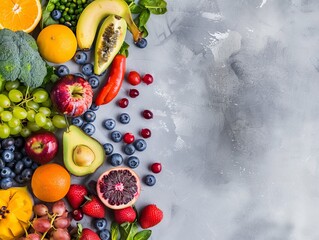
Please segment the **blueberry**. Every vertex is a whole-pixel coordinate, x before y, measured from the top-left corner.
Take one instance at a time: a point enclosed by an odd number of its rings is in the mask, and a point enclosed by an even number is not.
[[[113,131],[111,134],[111,139],[115,142],[120,142],[121,141],[123,137],[121,133],[122,132],[117,131]]]
[[[11,150],[9,151],[13,152],[15,151],[15,146],[14,145],[10,145],[12,146],[7,147],[7,150]]]
[[[51,15],[52,19],[56,20],[56,21],[60,19],[62,16],[62,15],[61,11],[60,11],[56,9],[52,11],[50,15]]]
[[[141,38],[135,43],[137,47],[141,48],[145,48],[147,45],[147,40],[145,38]]]
[[[5,167],[5,163],[0,157],[0,170]]]
[[[14,160],[17,161],[21,160],[23,157],[23,156],[21,152],[15,151],[14,154]]]
[[[91,107],[90,105],[90,110],[95,111],[97,111],[99,109],[99,105],[98,107],[95,103],[92,103]]]
[[[39,164],[35,162],[33,162],[31,166],[31,169],[34,170],[39,166]]]
[[[114,149],[112,144],[110,143],[106,143],[102,145],[104,146],[103,147],[105,151],[105,154],[108,155],[112,154],[112,153]]]
[[[9,167],[6,167],[2,168],[0,172],[0,176],[3,178],[10,177],[12,171]]]
[[[151,186],[155,185],[156,181],[156,179],[154,175],[148,174],[150,175],[146,175],[144,179],[145,184],[149,186]]]
[[[3,151],[1,155],[3,160],[4,160],[4,162],[8,163],[14,160],[14,153],[11,151],[7,149]]]
[[[6,167],[10,167],[8,168],[13,169],[15,164],[15,161],[11,161],[11,162],[6,163]]]
[[[32,166],[33,162],[33,160],[27,156],[26,156],[22,158],[22,162],[23,162],[25,168],[30,168]]]
[[[20,160],[16,162],[14,166],[14,169],[13,169],[16,174],[20,174],[24,168],[24,164],[22,160]]]
[[[95,112],[91,111],[86,111],[83,116],[84,120],[87,122],[94,122],[96,118],[96,116]]]
[[[31,168],[26,168],[22,171],[21,176],[24,181],[28,181],[31,180],[31,179],[33,172]]]
[[[14,178],[14,179],[17,183],[21,184],[25,182],[21,175],[16,175]]]
[[[77,117],[72,118],[71,123],[72,124],[76,126],[81,127],[83,125],[84,121],[82,118],[82,117],[79,116]]]
[[[93,76],[89,77],[88,81],[92,88],[93,89],[94,89],[98,88],[99,84],[99,80],[96,76]]]
[[[6,178],[1,179],[0,184],[0,188],[5,190],[11,188],[13,186],[13,182],[11,178],[10,177],[6,177]]]
[[[104,122],[103,126],[108,130],[113,130],[115,128],[116,124],[115,120],[113,119],[106,119]]]
[[[87,76],[91,76],[93,73],[93,65],[91,63],[87,63],[83,65],[82,66],[82,73]]]
[[[147,145],[146,141],[143,139],[137,139],[134,143],[134,147],[135,147],[137,151],[144,151],[146,149]]]
[[[74,73],[74,75],[82,78],[85,79],[85,75],[82,73]]]
[[[90,136],[94,134],[95,132],[95,126],[93,124],[89,123],[86,123],[81,127],[84,132],[88,135]]]
[[[8,138],[7,138],[3,140],[2,139],[1,145],[3,149],[7,149],[11,146],[13,146],[15,141],[14,138],[10,137]]]
[[[127,160],[127,164],[130,168],[134,168],[138,167],[140,162],[139,160],[140,159],[135,156],[130,156]]]
[[[118,166],[122,164],[123,162],[123,156],[122,158],[121,154],[117,153],[113,153],[109,158],[109,161],[112,166]]]
[[[135,148],[133,144],[126,144],[123,149],[124,153],[128,155],[131,155],[135,153]]]
[[[96,219],[94,222],[94,227],[99,231],[104,230],[102,229],[106,229],[107,225],[107,220],[103,218],[98,218],[100,219]]]
[[[23,148],[19,151],[21,152],[23,156],[26,156],[27,155],[26,152],[25,148]]]
[[[11,173],[9,177],[13,179],[16,175],[12,170]]]
[[[106,229],[101,230],[99,233],[98,233],[101,240],[109,240],[111,236],[110,231]]]
[[[62,65],[58,66],[56,70],[56,74],[60,77],[62,77],[68,75],[70,72],[69,68],[65,65]]]
[[[87,54],[83,51],[77,51],[74,56],[73,59],[75,62],[76,63],[81,65],[86,63],[84,62],[86,62],[88,58]]]
[[[14,144],[16,148],[20,148],[24,147],[25,141],[23,137],[17,137],[14,142]]]
[[[125,113],[123,113],[119,115],[119,121],[123,124],[128,124],[130,122],[130,118],[129,114]]]

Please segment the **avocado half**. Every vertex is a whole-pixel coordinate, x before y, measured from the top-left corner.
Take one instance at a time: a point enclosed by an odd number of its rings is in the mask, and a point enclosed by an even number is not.
[[[102,165],[105,160],[106,155],[103,146],[95,139],[89,136],[85,133],[77,126],[71,125],[68,130],[63,133],[63,158],[64,164],[68,171],[72,174],[76,176],[84,176],[90,174],[94,172]],[[85,154],[84,159],[91,158],[91,161],[87,161],[84,163],[75,159],[79,151]],[[86,154],[88,150],[91,154]]]

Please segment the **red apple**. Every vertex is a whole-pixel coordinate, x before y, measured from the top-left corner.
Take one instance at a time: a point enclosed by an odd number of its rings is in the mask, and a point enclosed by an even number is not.
[[[79,76],[70,74],[60,78],[55,84],[52,89],[50,94],[52,102],[56,108],[59,112],[66,115],[70,117],[75,117],[81,115],[88,110],[92,103],[93,97],[93,91],[91,85],[86,80]]]
[[[44,131],[42,132],[38,132],[33,134],[26,139],[25,148],[26,153],[31,159],[40,164],[44,164],[50,162],[56,155],[58,151],[58,141],[56,137],[52,132]]]

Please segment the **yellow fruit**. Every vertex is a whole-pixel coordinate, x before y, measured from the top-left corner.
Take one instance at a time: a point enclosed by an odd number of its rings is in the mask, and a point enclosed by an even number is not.
[[[24,31],[28,33],[34,30],[41,18],[42,13],[41,4],[39,0],[0,0],[0,29],[7,28],[13,31],[17,31],[20,30]]]
[[[26,187],[15,187],[5,190],[0,190],[0,240],[9,240],[16,239],[21,236],[25,233],[24,229],[27,229],[29,225],[29,221],[33,214],[33,200],[28,191]]]
[[[39,51],[42,57],[46,60],[50,62],[60,64],[69,61],[74,55],[77,49],[77,41],[75,36],[71,29],[64,25],[58,24],[54,24],[46,27],[40,32],[37,38],[37,43]]]
[[[40,200],[47,202],[55,202],[63,198],[67,193],[70,187],[71,179],[70,175],[66,169],[62,166],[58,164],[54,163],[48,163],[38,167],[33,174],[31,181],[31,187],[34,195]]]

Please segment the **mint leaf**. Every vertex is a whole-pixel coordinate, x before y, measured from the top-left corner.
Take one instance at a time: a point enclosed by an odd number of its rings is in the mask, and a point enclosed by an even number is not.
[[[111,240],[118,240],[119,232],[119,224],[115,222],[112,222],[111,225],[111,229],[110,227],[111,233]]]
[[[151,237],[152,231],[150,230],[143,230],[139,232],[134,236],[133,240],[145,240],[149,239],[150,235]]]

